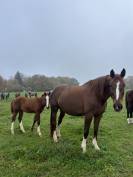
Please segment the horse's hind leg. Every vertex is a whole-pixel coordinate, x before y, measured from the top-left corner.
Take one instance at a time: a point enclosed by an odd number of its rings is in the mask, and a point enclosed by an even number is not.
[[[63,117],[65,116],[65,112],[61,111],[58,119],[58,125],[56,129],[57,135],[57,137],[61,137],[60,130],[60,126],[62,122]]]
[[[95,149],[97,150],[101,150],[100,149],[97,143],[97,138],[99,125],[102,115],[98,115],[100,116],[94,117],[94,137],[92,143],[93,144]]]
[[[34,128],[34,126],[37,120],[36,115],[37,114],[35,114],[33,123],[31,129],[32,132]]]
[[[34,117],[34,119],[31,130],[33,131],[35,123],[37,122],[37,134],[38,132],[39,136],[42,136],[40,129],[40,113],[36,113]]]
[[[40,137],[42,136],[40,128],[40,113],[38,113],[37,116],[37,132]]]
[[[24,134],[25,132],[25,130],[23,126],[22,119],[23,115],[23,111],[20,111],[19,114],[18,118],[19,122],[20,129]]]
[[[91,124],[92,118],[92,116],[87,116],[89,115],[85,116],[84,129],[84,134],[81,146],[82,150],[83,148],[83,153],[87,152],[86,151],[86,146],[87,138],[89,133],[89,129]]]
[[[58,109],[59,108],[55,106],[51,106],[51,111],[50,122],[51,136],[52,137],[53,137],[54,142],[58,142],[56,130],[56,117]]]
[[[14,135],[14,123],[16,119],[17,113],[18,112],[13,112],[11,125],[11,134]]]

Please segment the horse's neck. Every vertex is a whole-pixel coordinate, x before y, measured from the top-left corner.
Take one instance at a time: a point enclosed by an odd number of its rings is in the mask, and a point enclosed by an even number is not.
[[[39,98],[39,99],[41,103],[42,106],[45,106],[46,104],[46,102],[44,98],[42,97]]]
[[[91,81],[85,84],[85,86],[86,86],[92,90],[90,91],[94,93],[95,96],[96,94],[97,99],[103,104],[105,104],[107,100],[110,96],[109,87],[108,88],[109,83],[108,76],[105,76],[101,77],[97,79]]]
[[[102,87],[99,87],[99,90],[97,90],[97,93],[99,96],[100,101],[104,104],[105,104],[110,96],[109,85],[109,79],[108,81],[107,77],[105,77],[103,83],[104,83]]]

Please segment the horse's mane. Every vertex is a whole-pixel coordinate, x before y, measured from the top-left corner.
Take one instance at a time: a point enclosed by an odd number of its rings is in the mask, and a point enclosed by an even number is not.
[[[107,79],[108,77],[108,75],[106,76],[99,77],[93,80],[91,80],[82,85],[82,86],[89,87],[92,91],[97,92],[95,93],[100,95],[104,93]]]

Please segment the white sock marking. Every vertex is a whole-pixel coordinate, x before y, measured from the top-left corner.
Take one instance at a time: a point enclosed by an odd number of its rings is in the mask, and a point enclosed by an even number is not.
[[[11,134],[14,135],[14,122],[12,122],[11,125]]]
[[[53,138],[54,142],[58,142],[56,131],[54,131],[53,136]]]
[[[84,139],[84,136],[81,144],[81,148],[83,149],[83,153],[87,152],[86,151],[86,143],[87,139]]]
[[[99,146],[97,145],[97,141],[95,137],[92,142],[92,144],[93,144],[95,149],[98,150],[100,150]]]
[[[37,127],[37,132],[40,137],[42,136],[40,129],[40,126]]]
[[[49,105],[49,97],[50,96],[46,95],[46,106],[48,109]]]
[[[57,135],[57,137],[61,137],[60,128],[60,127],[59,125],[56,129]]]
[[[19,125],[20,125],[20,129],[24,134],[25,132],[22,121],[21,121]]]
[[[128,118],[127,120],[128,124],[133,123],[133,118]]]
[[[120,82],[118,81],[116,85],[116,100],[120,99],[119,98],[119,93],[120,95],[119,88]]]

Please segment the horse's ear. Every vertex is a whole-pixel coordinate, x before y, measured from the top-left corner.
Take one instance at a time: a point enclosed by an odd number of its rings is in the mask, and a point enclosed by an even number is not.
[[[52,93],[52,91],[49,91],[48,95],[50,96]]]
[[[122,70],[120,75],[123,79],[124,75],[125,77],[126,71],[123,67],[123,70]]]
[[[115,77],[115,73],[113,69],[110,71],[110,77],[114,78]]]
[[[43,93],[41,97],[45,96],[45,93]]]

